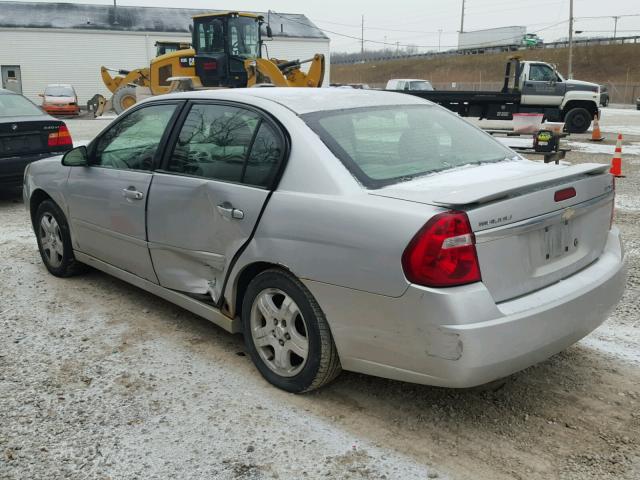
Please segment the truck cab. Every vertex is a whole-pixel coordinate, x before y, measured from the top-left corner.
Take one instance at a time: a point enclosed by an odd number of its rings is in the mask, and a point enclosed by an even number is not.
[[[598,84],[576,80],[566,79],[558,72],[554,65],[545,62],[512,60],[512,64],[515,64],[515,71],[511,72],[508,64],[505,82],[510,73],[514,74],[516,79],[515,86],[510,88],[507,82],[502,92],[509,92],[518,91],[521,95],[521,105],[525,107],[548,107],[544,114],[547,119],[553,121],[564,121],[569,132],[583,132],[587,130],[593,119],[599,113],[600,93],[600,88]]]

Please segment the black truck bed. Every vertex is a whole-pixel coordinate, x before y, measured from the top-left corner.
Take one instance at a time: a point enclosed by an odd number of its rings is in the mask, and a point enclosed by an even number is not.
[[[521,93],[507,93],[491,91],[424,91],[390,90],[395,92],[413,95],[431,101],[457,113],[461,116],[493,120],[512,120],[512,113],[543,113],[548,121],[560,121],[560,108],[549,106],[521,105]]]

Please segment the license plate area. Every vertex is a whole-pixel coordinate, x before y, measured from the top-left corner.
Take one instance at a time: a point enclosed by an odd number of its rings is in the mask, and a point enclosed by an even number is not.
[[[0,154],[8,155],[9,154],[14,154],[38,152],[42,151],[42,142],[39,134],[28,134],[26,135],[4,136],[0,136]]]
[[[570,254],[577,250],[580,242],[576,234],[574,236],[574,222],[570,220],[563,220],[560,222],[546,226],[542,229],[543,241],[543,261],[548,262]]]

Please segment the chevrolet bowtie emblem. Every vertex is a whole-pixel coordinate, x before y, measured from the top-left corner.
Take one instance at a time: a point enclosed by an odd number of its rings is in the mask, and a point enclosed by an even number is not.
[[[17,124],[12,124],[11,128],[13,131],[17,130],[18,126]]]

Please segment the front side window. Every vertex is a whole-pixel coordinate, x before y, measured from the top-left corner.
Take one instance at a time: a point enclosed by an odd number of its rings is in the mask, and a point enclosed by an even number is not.
[[[362,184],[369,188],[377,188],[434,172],[472,164],[501,161],[508,157],[513,157],[514,153],[486,134],[444,109],[429,105],[400,105],[319,112],[303,115],[303,119],[317,133],[332,152],[337,156]]]
[[[93,164],[108,168],[142,170],[151,170],[153,166],[153,160],[166,128],[170,121],[176,108],[172,103],[163,105],[155,105],[141,108],[129,114],[100,137],[96,146]]]
[[[553,70],[549,67],[545,65],[534,65],[536,64],[530,66],[530,70],[529,79],[532,81],[547,81],[547,82],[556,80],[556,76]]]
[[[232,55],[239,56],[245,58],[256,58],[258,55],[258,46],[259,48],[258,37],[259,27],[258,23],[254,18],[246,17],[238,17],[229,19],[229,50]]]
[[[185,120],[167,167],[168,171],[212,179],[264,187],[270,187],[277,172],[283,152],[282,142],[274,129],[255,112],[227,105],[194,105]]]

